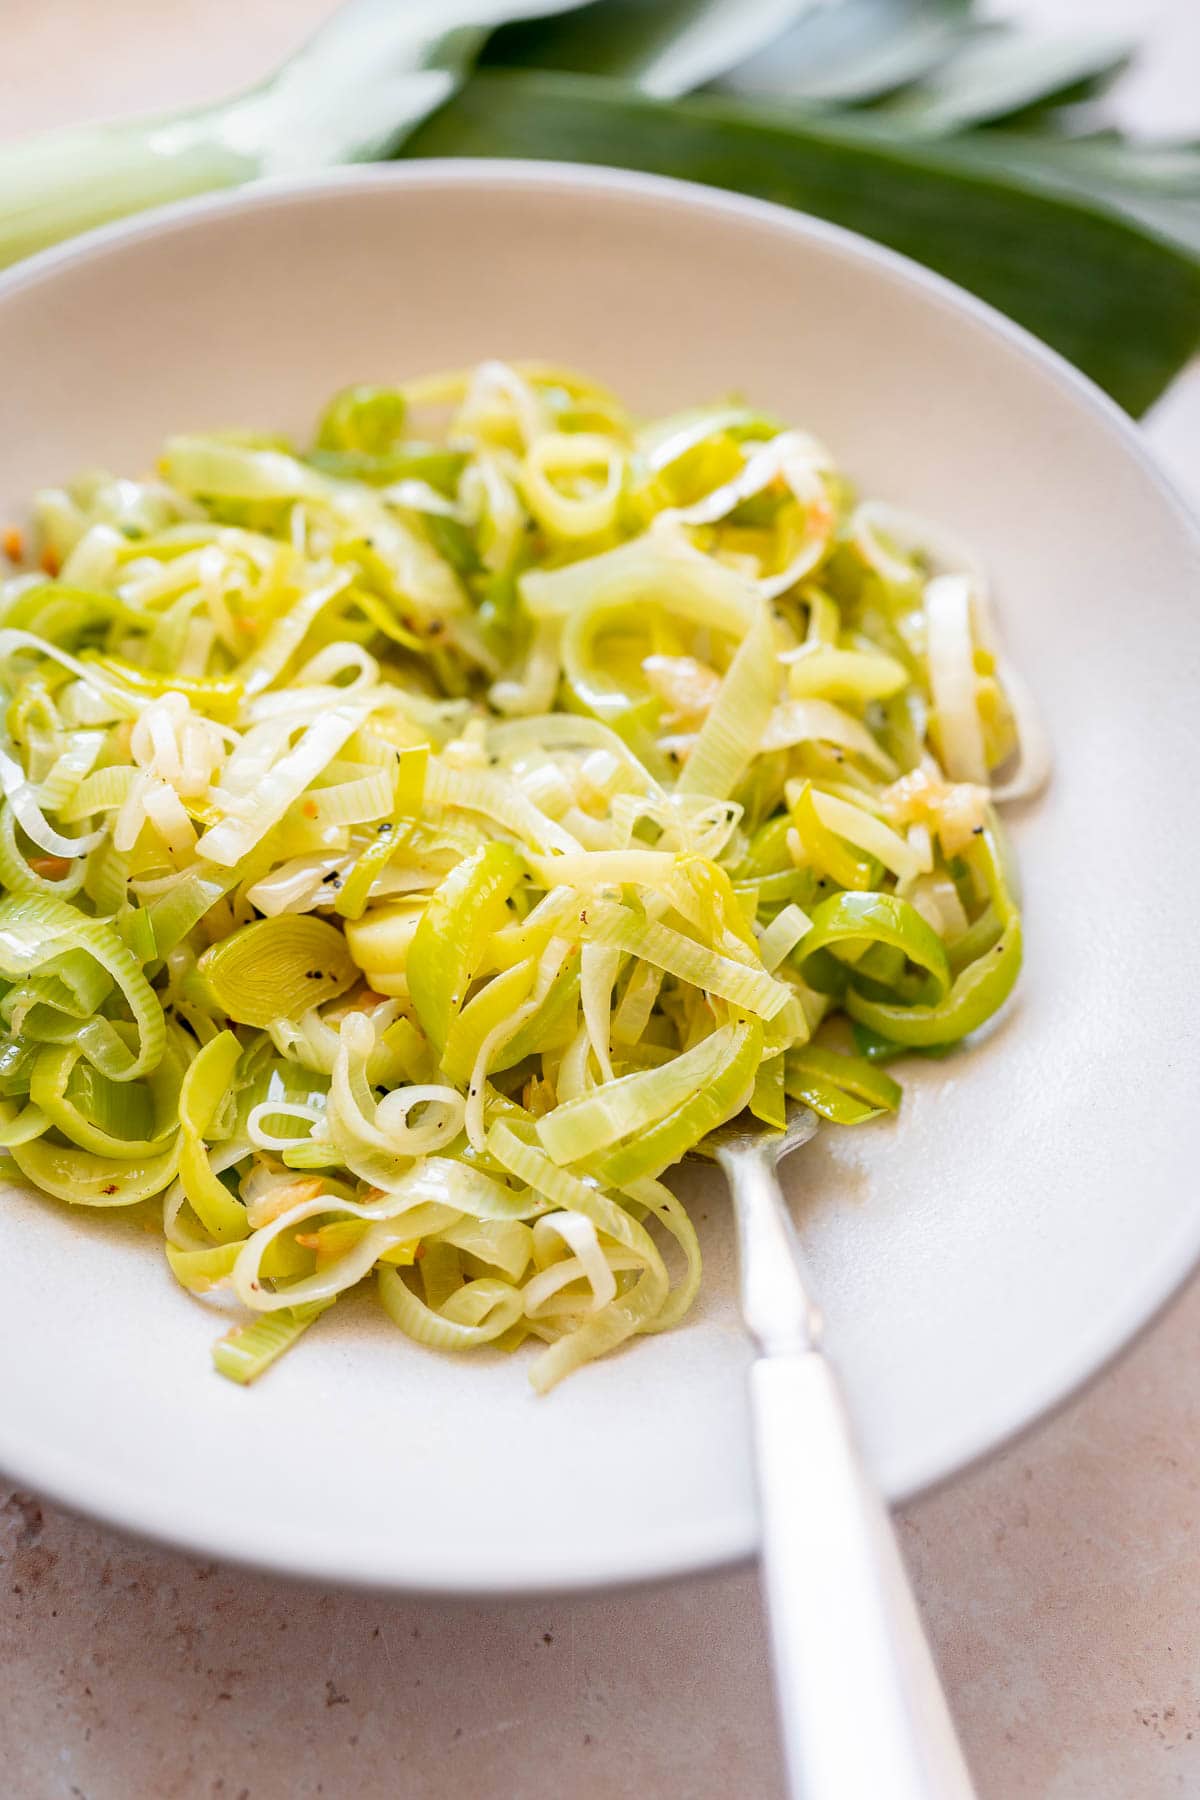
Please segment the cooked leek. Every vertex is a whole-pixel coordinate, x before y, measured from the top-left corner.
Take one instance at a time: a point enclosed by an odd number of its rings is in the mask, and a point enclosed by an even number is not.
[[[207,984],[214,1012],[239,1023],[264,1028],[279,1018],[296,1018],[347,991],[360,975],[343,932],[313,915],[287,915],[247,924],[203,953],[196,968]]]
[[[541,1342],[530,1376],[539,1390],[632,1336],[673,1326],[690,1307],[701,1273],[694,1230],[659,1176],[745,1107],[768,1129],[782,1129],[790,1098],[845,1126],[897,1111],[901,1088],[881,1066],[907,1048],[941,1054],[1004,1003],[1021,964],[1020,918],[993,804],[1044,763],[1026,693],[1010,703],[980,568],[949,534],[853,494],[826,451],[757,411],[720,404],[639,426],[610,394],[568,371],[487,363],[473,371],[335,396],[310,449],[224,436],[173,438],[154,482],[86,480],[37,499],[38,530],[72,577],[0,584],[0,1149],[25,1178],[69,1204],[122,1207],[160,1195],[169,1268],[189,1294],[235,1301],[243,1319],[213,1352],[217,1369],[241,1384],[255,1378],[342,1293],[374,1274],[385,1313],[417,1344],[445,1349]],[[835,1014],[851,1019],[860,1055],[839,1048]]]

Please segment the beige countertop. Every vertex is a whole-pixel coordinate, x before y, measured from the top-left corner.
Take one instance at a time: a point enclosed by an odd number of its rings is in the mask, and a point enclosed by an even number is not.
[[[0,1790],[22,1800],[363,1800],[402,1794],[406,1800],[611,1800],[635,1794],[683,1800],[774,1800],[781,1791],[755,1578],[746,1572],[599,1599],[476,1605],[381,1599],[293,1586],[130,1542],[0,1486]],[[1013,1450],[904,1513],[901,1529],[983,1800],[1147,1800],[1200,1794],[1200,1292],[1195,1284],[1143,1342],[1080,1401]],[[3,0],[5,84],[0,133],[212,97],[263,72],[331,6],[327,0]],[[1051,23],[1115,24],[1149,37],[1149,55],[1124,92],[1131,116],[1180,128],[1200,125],[1193,72],[1200,66],[1200,8],[1191,0],[1024,0],[1001,8]],[[1200,499],[1200,376],[1193,372],[1151,422],[1150,431],[1180,483]]]

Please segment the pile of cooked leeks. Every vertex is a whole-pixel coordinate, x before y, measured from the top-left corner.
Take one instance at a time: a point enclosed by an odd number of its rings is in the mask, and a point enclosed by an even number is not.
[[[0,1144],[28,1182],[74,1206],[160,1206],[167,1261],[186,1290],[237,1306],[239,1321],[214,1351],[221,1372],[248,1382],[344,1293],[369,1277],[400,1330],[437,1349],[542,1344],[530,1373],[539,1390],[634,1335],[678,1322],[701,1279],[695,1231],[662,1175],[741,1108],[777,1128],[793,1100],[844,1126],[896,1111],[901,1091],[886,1066],[905,1052],[940,1053],[983,1024],[1007,998],[1021,965],[1021,923],[993,803],[1037,786],[1046,770],[1037,724],[995,638],[984,571],[947,532],[855,492],[820,442],[734,401],[639,425],[610,394],[572,372],[491,364],[394,388],[354,388],[334,397],[309,448],[243,435],[172,438],[149,480],[95,474],[38,495],[28,564],[0,585],[0,987]]]

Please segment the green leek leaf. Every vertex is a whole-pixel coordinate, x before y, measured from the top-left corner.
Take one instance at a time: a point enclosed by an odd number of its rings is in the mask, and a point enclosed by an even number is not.
[[[1125,68],[1134,46],[1126,39],[1100,33],[1047,37],[1013,31],[979,33],[922,81],[881,108],[891,121],[923,133],[941,134],[996,120],[1057,99],[1078,98],[1098,92]]]
[[[679,96],[712,81],[766,47],[799,18],[815,10],[818,0],[596,0],[571,15],[513,23],[497,32],[488,43],[480,62],[631,79],[645,92],[663,97]]]
[[[839,0],[838,4],[819,7],[804,15],[788,32],[722,78],[720,90],[748,98],[789,97],[806,105],[852,105],[875,100],[929,74],[964,44],[971,42],[978,28],[970,23],[971,0]]]
[[[954,157],[963,169],[986,179],[996,174],[1016,178],[1042,193],[1101,205],[1196,258],[1200,256],[1200,145],[1189,143],[1131,143],[1105,135],[1080,138],[1049,138],[1007,130],[974,132],[954,139]]]

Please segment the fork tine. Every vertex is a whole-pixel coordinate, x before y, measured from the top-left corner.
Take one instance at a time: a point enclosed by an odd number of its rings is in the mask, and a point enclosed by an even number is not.
[[[815,1134],[819,1122],[815,1114],[807,1106],[797,1103],[789,1107],[786,1129],[780,1131],[757,1121],[749,1122],[749,1116],[744,1112],[709,1134],[689,1155],[702,1157],[706,1160],[723,1160],[726,1156],[768,1150],[776,1162],[807,1141]]]

